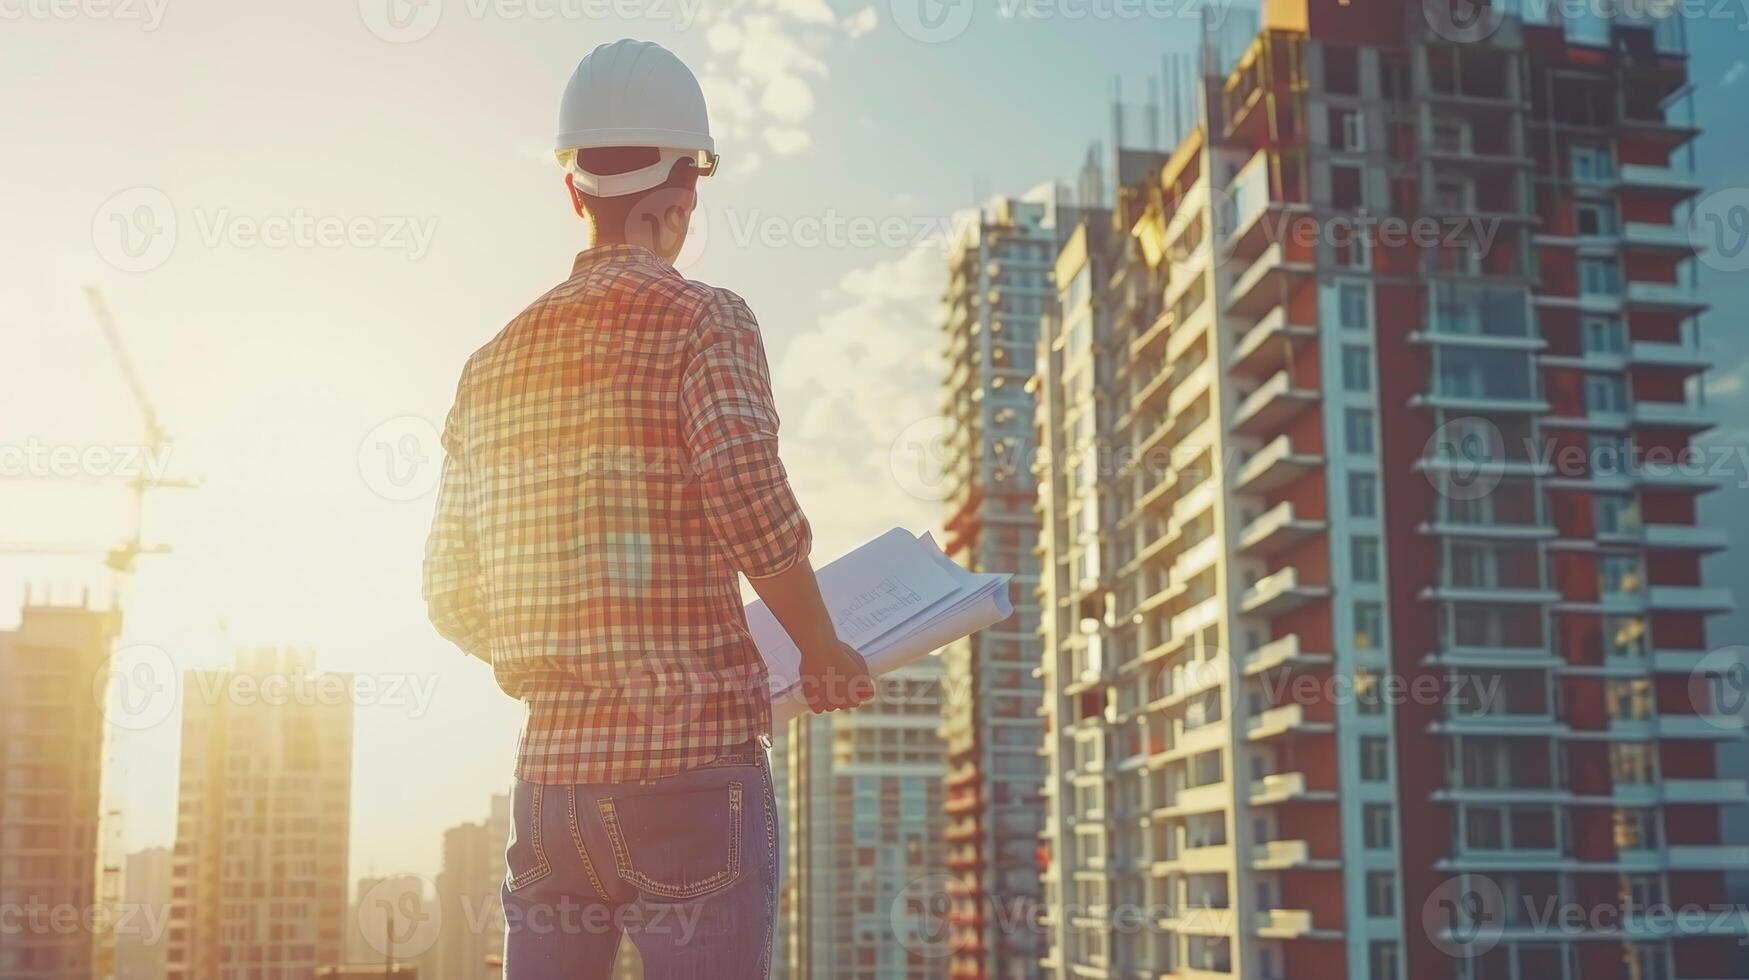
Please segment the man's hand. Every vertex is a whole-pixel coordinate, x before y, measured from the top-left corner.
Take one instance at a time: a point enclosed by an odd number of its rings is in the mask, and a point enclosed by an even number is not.
[[[817,713],[856,707],[874,698],[874,684],[865,660],[853,647],[835,639],[802,652],[800,668],[800,683],[810,708]]]

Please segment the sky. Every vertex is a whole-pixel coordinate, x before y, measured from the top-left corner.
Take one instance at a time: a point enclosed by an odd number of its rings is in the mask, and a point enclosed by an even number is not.
[[[44,457],[76,449],[85,477],[123,472],[141,439],[138,417],[80,290],[101,287],[174,444],[168,472],[202,481],[198,489],[158,492],[148,504],[147,540],[172,543],[173,555],[145,558],[127,593],[121,661],[161,680],[187,668],[225,666],[239,645],[314,647],[321,668],[354,673],[368,688],[355,712],[353,874],[436,873],[443,828],[485,816],[489,796],[508,787],[519,708],[428,627],[417,590],[437,464],[434,439],[465,357],[568,271],[585,229],[569,210],[550,150],[559,94],[578,59],[596,44],[631,35],[671,46],[703,79],[724,164],[709,181],[682,272],[743,294],[762,322],[784,422],[784,452],[824,560],[895,524],[929,530],[942,508],[892,467],[894,442],[937,413],[941,236],[956,213],[983,197],[1074,177],[1092,141],[1108,138],[1113,79],[1137,100],[1165,54],[1195,45],[1186,2],[1117,8],[1073,2],[940,5],[930,0],[324,0],[272,5],[203,0],[1,0],[0,215],[0,452],[33,456],[27,479],[0,479],[0,542],[112,543],[127,533],[127,499],[118,489],[64,478]],[[1749,87],[1749,18],[1694,32],[1701,174],[1710,187],[1749,187],[1749,134],[1740,107]],[[174,694],[113,726],[114,779],[130,849],[172,843],[178,743]],[[1746,344],[1733,314],[1749,307],[1749,273],[1707,269],[1713,402],[1728,421],[1715,440],[1749,441]],[[33,587],[65,598],[106,582],[91,557],[0,556],[0,626]],[[1709,515],[1749,539],[1749,513],[1741,495],[1709,501]]]

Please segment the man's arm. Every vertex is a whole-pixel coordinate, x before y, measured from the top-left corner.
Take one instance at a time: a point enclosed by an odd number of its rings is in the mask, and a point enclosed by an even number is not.
[[[745,575],[801,652],[802,681],[810,706],[818,712],[853,707],[872,697],[872,685],[863,658],[838,639],[808,559],[812,537],[778,455],[778,424],[765,354],[755,319],[740,298],[724,293],[704,313],[696,331],[682,383],[683,437],[701,489],[708,524],[731,564]]]
[[[426,547],[422,589],[431,621],[438,631],[467,654],[490,663],[485,604],[479,590],[480,567],[471,529],[470,512],[470,486],[460,432],[461,400],[460,393],[445,425],[443,443],[445,454],[435,517]]]

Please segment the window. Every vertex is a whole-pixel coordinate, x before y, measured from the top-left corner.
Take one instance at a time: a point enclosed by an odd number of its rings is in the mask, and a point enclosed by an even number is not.
[[[1582,321],[1584,352],[1614,355],[1624,354],[1627,349],[1627,338],[1623,323],[1618,318],[1587,316]]]
[[[1591,183],[1613,180],[1614,172],[1613,163],[1609,150],[1599,147],[1574,146],[1571,151],[1572,176],[1575,181]]]
[[[1636,533],[1640,526],[1637,503],[1631,494],[1599,494],[1594,497],[1594,514],[1597,533],[1615,535]]]
[[[1654,694],[1650,678],[1609,678],[1606,684],[1606,699],[1611,720],[1644,721],[1650,719],[1654,710],[1653,702]]]
[[[1390,804],[1365,804],[1362,810],[1364,846],[1370,850],[1389,850],[1393,845],[1393,816]]]
[[[1330,169],[1332,206],[1338,209],[1355,210],[1365,207],[1363,187],[1363,171],[1361,167],[1348,165],[1332,165]]]
[[[1364,583],[1376,583],[1380,581],[1380,550],[1378,538],[1371,536],[1355,536],[1351,543],[1351,574],[1354,581]]]
[[[1634,595],[1641,591],[1643,580],[1638,556],[1630,554],[1606,554],[1598,557],[1599,587],[1602,595]]]
[[[1580,296],[1620,296],[1621,286],[1619,264],[1615,258],[1607,258],[1581,257],[1578,263]]]
[[[1434,202],[1437,209],[1443,212],[1461,213],[1471,209],[1471,185],[1468,181],[1447,179],[1434,182]]]
[[[1578,234],[1582,236],[1611,236],[1616,234],[1615,210],[1611,202],[1586,200],[1575,203],[1575,223]]]
[[[1653,755],[1655,744],[1646,742],[1611,742],[1610,747],[1611,776],[1616,784],[1645,785],[1655,782],[1656,774],[1655,759]]]
[[[1334,264],[1340,268],[1364,272],[1370,268],[1367,237],[1358,230],[1351,234],[1342,236],[1333,244],[1333,254]]]
[[[1613,825],[1615,846],[1620,851],[1657,850],[1661,846],[1655,810],[1639,808],[1621,808],[1614,811]]]
[[[1639,617],[1605,617],[1602,624],[1602,635],[1605,656],[1621,658],[1643,658],[1648,650],[1648,644],[1646,620]]]
[[[1584,381],[1584,392],[1586,407],[1589,413],[1606,414],[1622,414],[1628,410],[1628,392],[1625,378],[1618,375],[1587,374]]]
[[[1370,601],[1359,601],[1354,604],[1354,645],[1357,650],[1370,650],[1383,648],[1384,643],[1384,616],[1382,607],[1379,603]]]
[[[1323,49],[1324,90],[1331,94],[1360,95],[1359,69],[1359,50],[1352,46],[1326,44]]]
[[[1348,479],[1348,507],[1350,516],[1358,518],[1373,518],[1377,516],[1377,479],[1372,473],[1350,473]]]
[[[1368,668],[1357,668],[1354,672],[1354,687],[1357,712],[1362,715],[1378,716],[1384,714],[1384,707],[1379,672]]]
[[[1367,914],[1369,918],[1392,918],[1396,913],[1396,901],[1395,878],[1393,872],[1369,872],[1366,877],[1366,892]]]
[[[1366,782],[1389,782],[1390,776],[1389,739],[1383,736],[1364,736],[1359,739],[1361,779]]]
[[[1447,154],[1463,154],[1468,152],[1468,128],[1460,122],[1448,120],[1434,122],[1431,131],[1431,145],[1435,151]]]
[[[1344,283],[1337,286],[1338,310],[1339,325],[1344,329],[1367,329],[1370,325],[1370,320],[1366,287],[1356,284]]]
[[[1371,455],[1374,451],[1373,424],[1373,414],[1370,409],[1350,409],[1345,410],[1344,421],[1345,443],[1347,451],[1356,455]]]
[[[1333,109],[1328,114],[1329,130],[1327,136],[1329,146],[1335,151],[1357,153],[1365,151],[1364,124],[1363,117],[1359,111],[1351,109]]]
[[[1374,941],[1369,944],[1369,980],[1400,980],[1400,954],[1398,944],[1393,941]]]
[[[1371,361],[1369,349],[1363,346],[1347,345],[1342,348],[1341,357],[1342,382],[1344,390],[1354,392],[1368,392],[1371,387]]]

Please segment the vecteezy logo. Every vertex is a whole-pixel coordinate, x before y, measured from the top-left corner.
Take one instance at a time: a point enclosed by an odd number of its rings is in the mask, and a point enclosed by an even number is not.
[[[1503,477],[1506,459],[1504,440],[1498,428],[1487,418],[1466,416],[1454,419],[1439,427],[1429,439],[1424,452],[1425,470],[1436,491],[1449,499],[1474,500],[1487,496],[1497,487]]]
[[[916,41],[933,44],[946,42],[963,34],[969,25],[974,11],[974,0],[890,0],[889,9],[895,23],[902,33]]]
[[[895,480],[907,494],[920,501],[937,502],[946,500],[950,492],[949,470],[952,460],[949,443],[954,429],[953,420],[943,416],[932,416],[912,422],[902,430],[889,449],[889,469]]]
[[[1708,723],[1725,730],[1741,731],[1749,727],[1749,647],[1731,646],[1711,651],[1696,664],[1689,678],[1690,704]]]
[[[956,879],[946,874],[933,874],[910,881],[894,898],[890,906],[890,924],[901,947],[911,954],[927,959],[945,958],[955,952],[956,947],[951,934],[951,897],[949,889]]]
[[[111,196],[100,205],[93,217],[91,231],[93,244],[100,257],[111,266],[123,272],[138,273],[154,270],[169,260],[177,244],[177,215],[168,194],[156,188],[143,186],[126,189]]]
[[[626,217],[625,239],[629,241],[647,242],[653,250],[662,255],[675,254],[672,265],[676,270],[686,271],[701,258],[708,239],[709,223],[703,208],[697,206],[696,196],[693,192],[676,188],[657,189],[644,195]]]
[[[420,876],[405,875],[378,880],[361,898],[356,909],[357,926],[364,941],[378,956],[386,958],[417,958],[434,947],[440,935],[442,911],[440,905],[428,905],[425,901],[427,879]],[[429,891],[436,892],[435,885]]]
[[[440,478],[443,452],[439,430],[431,422],[419,416],[401,416],[384,422],[372,429],[358,448],[357,460],[360,474],[368,487],[384,499],[401,502],[419,499],[435,489]]]
[[[392,43],[412,43],[429,36],[436,28],[442,16],[442,0],[359,0],[359,11],[365,26],[376,36]]]
[[[1702,262],[1719,271],[1734,272],[1749,269],[1749,188],[1734,187],[1713,192],[1698,202],[1691,215],[1688,227],[1689,238]]]
[[[139,732],[166,722],[176,710],[180,697],[175,664],[167,652],[155,645],[135,644],[118,649],[99,665],[92,682],[92,697],[108,723],[121,729]]]
[[[1499,28],[1504,18],[1501,8],[1489,0],[1422,0],[1422,7],[1427,23],[1437,35],[1453,42],[1468,43],[1489,39]]]
[[[1448,879],[1430,893],[1423,907],[1423,926],[1433,945],[1448,956],[1455,958],[1472,958],[1486,954],[1498,944],[1504,931],[1506,907],[1504,896],[1497,884],[1488,877],[1470,874]]]

